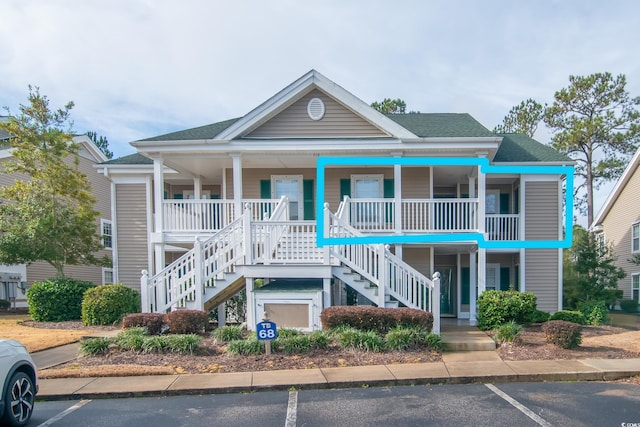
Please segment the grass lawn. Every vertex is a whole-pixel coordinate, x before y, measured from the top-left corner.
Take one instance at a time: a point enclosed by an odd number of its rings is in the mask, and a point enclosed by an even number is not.
[[[27,320],[31,320],[29,316],[25,314],[9,314],[0,316],[0,338],[11,339],[21,342],[26,347],[29,352],[32,352],[54,347],[78,341],[81,337],[94,332],[90,330],[49,329],[45,329],[22,326],[20,323]]]

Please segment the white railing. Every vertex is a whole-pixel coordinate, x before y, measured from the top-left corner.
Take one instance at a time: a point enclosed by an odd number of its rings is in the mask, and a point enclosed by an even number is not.
[[[519,240],[519,229],[520,225],[519,220],[520,214],[487,214],[485,221],[485,229],[489,240]]]
[[[470,199],[464,199],[455,198],[451,199],[402,199],[402,227],[403,231],[430,232],[466,232],[478,230],[477,216],[478,204],[478,199],[474,198]]]
[[[316,225],[314,221],[265,221],[252,223],[251,227],[252,241],[252,258],[254,262],[268,264],[309,263],[318,264],[323,262],[323,252],[316,244]]]
[[[355,199],[351,198],[349,203],[350,223],[356,229],[366,232],[395,231],[394,214],[394,209],[395,203],[393,199],[369,199],[363,198]]]
[[[234,200],[225,200],[169,199],[163,201],[163,215],[164,221],[163,230],[167,232],[210,232],[219,230],[225,227],[236,219]],[[253,220],[262,220],[270,217],[280,201],[279,199],[250,199],[242,201],[243,207],[249,206]]]
[[[243,218],[240,217],[211,237],[203,242],[196,241],[194,248],[149,279],[145,270],[141,279],[142,301],[143,311],[162,312],[175,308],[185,307],[188,300],[196,301],[196,306],[200,308],[204,283],[210,283],[218,275],[222,273],[232,271],[236,263],[244,257],[243,232]]]

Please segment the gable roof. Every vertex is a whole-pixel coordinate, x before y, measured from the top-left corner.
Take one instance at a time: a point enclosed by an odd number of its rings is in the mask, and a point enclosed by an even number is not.
[[[100,163],[103,165],[130,165],[153,164],[153,160],[138,153],[133,154],[129,155],[110,160]]]
[[[495,137],[495,134],[490,131],[482,125],[470,115],[466,113],[409,113],[407,114],[387,114],[386,116],[412,132],[419,137]]]
[[[640,147],[638,149],[629,163],[627,167],[616,184],[598,213],[594,219],[592,224],[589,224],[589,228],[592,229],[602,223],[604,219],[612,208],[615,203],[629,181],[635,173],[639,173],[638,170],[640,166]]]
[[[551,147],[543,144],[524,134],[508,133],[510,134],[497,134],[503,137],[502,142],[493,160],[495,162],[573,162],[570,158]]]
[[[239,120],[241,118],[235,118],[220,122],[166,134],[140,140],[141,141],[168,141],[191,140],[196,140],[213,139],[220,133]]]

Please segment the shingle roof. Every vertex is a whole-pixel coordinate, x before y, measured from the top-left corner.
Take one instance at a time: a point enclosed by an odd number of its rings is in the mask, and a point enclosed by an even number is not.
[[[503,140],[493,160],[495,162],[565,162],[572,160],[551,147],[543,144],[523,134],[498,134],[498,136],[502,136]]]
[[[166,134],[141,140],[142,141],[164,141],[187,140],[192,140],[211,139],[230,126],[238,120],[240,119],[238,118],[228,120],[207,125]]]
[[[420,137],[491,137],[495,135],[467,113],[410,113],[408,114],[387,114],[386,116]]]
[[[119,165],[144,164],[153,164],[153,160],[138,153],[133,154],[129,155],[110,160],[100,164],[107,165],[116,165],[121,164]]]

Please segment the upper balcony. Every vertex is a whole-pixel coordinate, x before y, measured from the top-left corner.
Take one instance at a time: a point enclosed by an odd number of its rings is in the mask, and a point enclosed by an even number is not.
[[[453,233],[478,232],[478,214],[479,204],[477,198],[404,199],[400,202],[399,217],[396,211],[396,201],[392,199],[352,199],[345,197],[338,210],[337,215],[347,220],[354,227],[364,233]],[[218,231],[236,219],[236,208],[234,200],[163,200],[163,231],[171,233],[209,233]],[[488,240],[520,240],[520,214],[485,214],[485,232]],[[259,221],[270,218],[280,200],[276,199],[244,199],[241,206],[249,205],[254,220]]]

